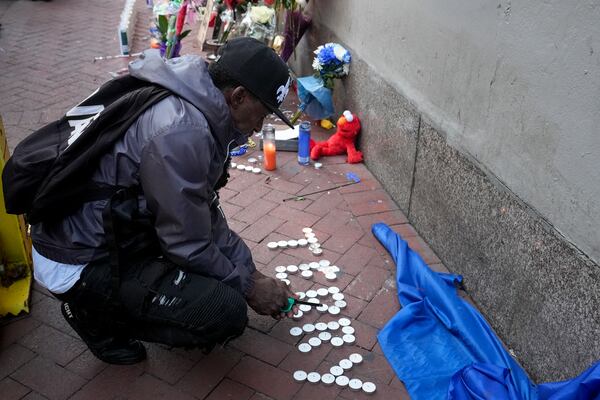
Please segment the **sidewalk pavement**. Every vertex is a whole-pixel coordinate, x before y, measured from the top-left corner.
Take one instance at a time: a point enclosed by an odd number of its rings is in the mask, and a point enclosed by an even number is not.
[[[275,276],[274,267],[326,259],[342,270],[335,283],[327,282],[319,272],[311,281],[292,275],[291,282],[296,291],[335,285],[342,290],[348,305],[337,317],[311,311],[300,321],[278,321],[250,312],[250,324],[243,336],[206,356],[198,352],[147,344],[148,360],[135,366],[110,366],[95,359],[60,315],[58,302],[43,289],[35,285],[32,295],[31,315],[0,321],[0,391],[2,399],[237,399],[409,399],[404,386],[395,376],[377,344],[376,333],[399,309],[394,282],[394,264],[370,232],[371,223],[382,221],[392,226],[436,270],[445,270],[441,262],[408,222],[391,198],[363,165],[347,165],[342,157],[324,158],[322,169],[298,165],[294,153],[278,152],[277,171],[257,174],[232,169],[230,182],[221,192],[222,205],[232,228],[241,235],[251,249],[258,268],[267,275]],[[110,77],[109,72],[125,67],[128,61],[122,59],[93,62],[94,56],[118,54],[116,26],[123,1],[57,0],[50,2],[17,1],[0,2],[0,114],[3,118],[11,148],[33,130],[58,117]],[[356,344],[335,348],[326,343],[307,354],[300,353],[296,347],[300,340],[288,334],[291,327],[317,321],[329,321],[341,316],[349,317],[356,332]],[[333,365],[354,352],[362,354],[365,362],[354,367],[348,375],[375,382],[378,390],[371,396],[333,386],[293,382],[292,371],[299,370],[325,372]],[[268,250],[267,242],[302,238],[302,227],[312,227],[324,250],[321,256],[315,257],[305,248]],[[354,172],[363,179],[361,183],[296,201],[282,202],[286,197],[332,186],[346,181],[345,172]],[[132,51],[140,51],[147,42],[146,26],[150,13],[141,3],[137,38]],[[242,164],[260,152],[254,150],[234,161]],[[199,51],[187,41],[183,53]],[[317,138],[325,138],[323,131],[314,127]]]

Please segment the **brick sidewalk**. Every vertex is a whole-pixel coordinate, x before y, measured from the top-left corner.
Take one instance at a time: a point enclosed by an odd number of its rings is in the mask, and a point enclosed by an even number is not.
[[[233,228],[240,234],[252,250],[258,269],[273,277],[275,266],[326,259],[340,267],[341,273],[334,285],[340,287],[348,304],[341,315],[350,318],[356,331],[356,343],[338,348],[325,344],[307,354],[301,354],[296,347],[301,340],[290,335],[289,328],[311,322],[338,319],[312,310],[300,321],[277,321],[251,313],[249,326],[244,335],[226,347],[204,356],[197,351],[172,350],[159,345],[148,344],[148,360],[136,366],[124,367],[110,366],[95,359],[59,314],[58,302],[37,286],[33,291],[31,315],[2,322],[0,341],[0,391],[3,399],[158,399],[335,399],[409,399],[405,389],[387,363],[376,340],[377,331],[399,309],[393,277],[394,266],[384,250],[370,233],[370,224],[380,221],[388,223],[408,241],[434,269],[445,270],[439,260],[410,225],[389,196],[363,165],[347,165],[341,157],[326,158],[321,170],[299,166],[293,153],[279,152],[278,169],[273,173],[254,174],[233,170],[230,182],[221,194],[223,207]],[[117,54],[116,23],[123,1],[55,0],[49,3],[20,0],[0,3],[0,70],[0,109],[12,147],[26,135],[44,123],[56,118],[111,76],[107,73],[125,67],[126,60],[92,62],[94,56]],[[364,362],[352,369],[349,375],[377,383],[377,392],[373,396],[321,384],[296,384],[291,373],[297,369],[324,372],[352,352],[363,354]],[[315,257],[305,248],[269,250],[265,244],[270,241],[301,238],[303,227],[312,227],[324,249],[323,256]],[[345,173],[352,171],[362,177],[362,183],[308,198],[302,201],[282,202],[284,197],[328,187],[345,180]],[[296,291],[333,285],[317,273],[312,281],[295,276],[290,279]],[[136,52],[144,45],[146,11],[142,7]],[[251,153],[234,161],[244,164]]]

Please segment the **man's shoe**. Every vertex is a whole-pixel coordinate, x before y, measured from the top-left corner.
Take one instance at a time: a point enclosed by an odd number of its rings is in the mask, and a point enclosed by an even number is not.
[[[136,340],[125,338],[119,338],[100,332],[92,327],[86,326],[85,321],[78,317],[78,313],[71,303],[63,302],[61,306],[61,311],[64,317],[69,324],[87,345],[92,353],[99,359],[109,364],[126,365],[138,363],[146,359],[146,352],[142,343]]]

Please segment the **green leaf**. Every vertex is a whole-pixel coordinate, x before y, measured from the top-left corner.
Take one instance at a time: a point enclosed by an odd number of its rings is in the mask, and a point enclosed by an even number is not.
[[[168,30],[168,21],[165,15],[159,15],[158,20],[158,27],[162,35],[166,35]]]
[[[185,30],[187,31],[183,31],[178,37],[179,42],[180,41],[188,35],[191,31],[192,30]]]

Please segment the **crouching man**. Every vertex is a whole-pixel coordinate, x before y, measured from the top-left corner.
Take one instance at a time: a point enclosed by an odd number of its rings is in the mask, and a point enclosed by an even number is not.
[[[261,129],[265,117],[273,112],[291,126],[279,108],[287,94],[291,80],[287,66],[271,49],[254,39],[241,38],[229,41],[222,49],[220,58],[209,67],[199,56],[187,56],[165,61],[154,51],[149,51],[129,66],[131,77],[163,86],[173,93],[143,112],[109,151],[101,157],[91,179],[100,185],[127,188],[110,198],[87,201],[75,212],[65,217],[45,220],[32,226],[34,269],[35,279],[61,300],[63,316],[100,360],[114,364],[133,364],[146,358],[146,352],[140,340],[208,350],[242,333],[247,323],[247,304],[260,314],[281,318],[287,315],[279,311],[293,294],[286,285],[257,271],[248,248],[235,232],[230,229],[219,205],[217,190],[226,182],[229,150],[246,142],[249,135]]]

